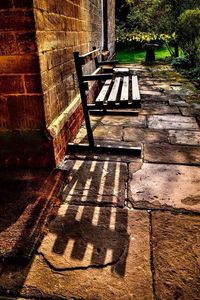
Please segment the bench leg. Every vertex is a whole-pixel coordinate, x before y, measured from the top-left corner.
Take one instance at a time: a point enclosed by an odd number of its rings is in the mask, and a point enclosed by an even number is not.
[[[90,148],[94,148],[94,139],[92,130],[90,120],[89,113],[87,107],[86,108],[83,104],[83,109],[85,121],[87,133],[88,139],[88,141]]]

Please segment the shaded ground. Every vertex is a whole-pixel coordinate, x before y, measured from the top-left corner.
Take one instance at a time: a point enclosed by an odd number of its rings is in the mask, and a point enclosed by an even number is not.
[[[27,265],[1,260],[0,265],[0,294],[4,300],[9,296],[13,299],[25,298],[30,299],[115,299],[198,300],[200,292],[200,144],[199,114],[200,108],[194,101],[200,96],[194,86],[168,66],[145,67],[140,65],[129,65],[138,73],[142,100],[142,108],[138,110],[138,116],[92,116],[92,123],[95,138],[100,142],[111,142],[117,145],[131,144],[135,146],[142,145],[142,159],[124,156],[111,156],[83,153],[67,156],[57,170],[57,174],[65,174],[56,181],[61,188],[58,194],[62,202],[55,218],[48,227],[48,231],[32,259]],[[2,233],[17,223],[22,212],[27,210],[28,202],[22,200],[16,216],[11,215],[10,221],[5,218],[2,227]],[[17,199],[26,199],[26,193],[20,193],[21,181],[18,185],[13,185]],[[76,139],[77,142],[86,141],[85,127],[83,125]],[[34,180],[27,185],[26,181],[22,183],[23,187],[35,195]],[[10,192],[7,188],[2,190],[9,199]],[[38,203],[31,198],[30,203]],[[11,184],[8,180],[7,186]]]

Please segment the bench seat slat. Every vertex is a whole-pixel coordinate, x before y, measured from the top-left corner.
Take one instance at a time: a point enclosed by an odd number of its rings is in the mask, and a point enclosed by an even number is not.
[[[117,100],[118,90],[119,92],[120,81],[120,77],[116,77],[118,78],[115,78],[115,80],[110,94],[108,100],[108,102],[115,102]]]
[[[112,81],[110,78],[108,81],[107,79],[103,86],[100,92],[95,101],[97,103],[103,103],[104,101],[105,100],[110,88],[110,85]]]
[[[138,82],[138,78],[135,74],[133,77],[132,75],[132,100],[140,100],[140,95]]]
[[[124,76],[123,79],[122,89],[121,94],[120,101],[128,101],[129,97],[129,76]]]

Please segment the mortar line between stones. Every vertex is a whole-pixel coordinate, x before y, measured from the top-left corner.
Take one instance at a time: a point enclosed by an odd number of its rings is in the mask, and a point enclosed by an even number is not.
[[[175,165],[182,166],[180,165],[185,166],[196,167],[200,167],[200,164],[198,163],[191,163],[193,162],[189,163],[183,163],[173,162],[175,163],[171,162],[155,161],[151,161],[143,159],[145,160],[143,161],[144,163],[153,164],[162,164],[171,165]]]
[[[179,214],[193,216],[200,216],[200,212],[193,211],[189,211],[179,208],[175,209],[165,208],[161,208],[145,207],[138,207],[133,205],[132,207],[134,210],[145,211],[148,209],[149,210],[153,211],[168,212],[174,214]]]
[[[153,244],[153,240],[152,223],[152,215],[151,211],[148,212],[149,216],[149,236],[150,252],[150,264],[152,276],[152,287],[153,295],[153,299],[156,300],[156,296],[154,295],[156,295],[155,284],[155,270],[154,261]]]

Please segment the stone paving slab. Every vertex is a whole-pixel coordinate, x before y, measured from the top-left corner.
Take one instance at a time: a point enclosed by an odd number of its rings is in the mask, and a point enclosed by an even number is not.
[[[174,100],[176,101],[172,100],[169,100],[169,105],[172,106],[185,107],[189,107],[189,104],[187,102],[179,100]]]
[[[117,141],[121,141],[122,139],[123,128],[119,126],[104,126],[100,125],[93,129],[93,135],[95,140],[104,140]],[[77,143],[83,143],[87,142],[87,133],[86,128],[81,128],[81,130],[79,130],[78,134],[75,139],[74,142]]]
[[[145,145],[144,146],[144,160],[145,162],[168,163],[183,164],[200,165],[200,150],[198,146],[175,145],[163,144],[162,145],[156,144],[147,144]]]
[[[194,145],[200,145],[200,131],[196,131],[174,130],[169,130],[169,137],[171,144],[177,144]],[[200,152],[200,147],[199,150]]]
[[[104,125],[106,126],[98,126],[93,132],[95,140],[96,139],[108,140],[121,141],[122,139],[123,130],[122,127],[118,126],[108,126]]]
[[[103,117],[101,120],[101,124],[105,126],[105,125],[114,126],[127,126],[142,127],[146,127],[146,116],[140,116],[142,115],[136,116],[108,116],[110,115]]]
[[[129,195],[129,199],[134,207],[140,208],[175,209],[187,210],[189,211],[200,212],[200,167],[183,166],[179,165],[153,164],[144,163],[141,168],[141,169],[134,173],[130,167]]]
[[[195,108],[196,107],[181,107],[179,108],[180,110],[182,115],[185,116],[196,116],[200,115],[200,110]]]
[[[200,263],[200,216],[184,215],[176,215],[166,212],[165,213],[159,212],[153,212],[152,215],[153,250],[153,258],[155,274],[154,278],[155,280],[155,299],[159,299],[170,300],[175,299],[190,300],[198,300],[200,293],[199,267]]]
[[[169,97],[167,95],[163,95],[163,94],[159,96],[154,95],[154,96],[146,94],[142,94],[144,95],[141,95],[141,102],[142,104],[146,102],[149,105],[165,105],[165,106],[169,105]]]
[[[140,110],[140,114],[143,115],[158,115],[175,114],[180,114],[180,112],[178,108],[174,106],[175,107],[169,106],[165,106],[157,105],[153,106],[151,105],[153,104],[149,105],[149,107],[144,107]]]
[[[145,96],[147,95],[148,96],[154,97],[155,96],[159,97],[162,96],[162,93],[158,91],[146,90],[140,90],[141,97],[142,96],[146,97]]]
[[[127,170],[127,166],[125,163],[104,161],[105,162],[93,161],[83,161],[79,160],[74,161],[67,161],[66,170],[69,175],[69,180],[64,187],[63,192],[63,201],[69,203],[75,203],[79,204],[84,203],[91,203],[99,205],[106,204],[122,206],[124,205],[125,198],[125,194],[126,182],[128,177]]]
[[[20,290],[21,296],[31,297],[38,296],[48,297],[55,300],[57,295],[62,299],[88,299],[92,300],[96,299],[101,300],[113,299],[130,300],[153,299],[152,286],[152,277],[150,263],[149,218],[148,213],[136,211],[118,209],[111,212],[109,208],[104,208],[102,213],[92,222],[96,224],[90,224],[91,228],[96,226],[97,235],[93,232],[93,237],[99,244],[99,248],[92,244],[95,241],[90,240],[92,234],[87,229],[87,227],[76,233],[79,236],[87,235],[89,239],[83,240],[87,245],[86,249],[87,255],[82,258],[89,257],[94,260],[100,255],[109,261],[109,257],[114,257],[116,261],[107,266],[91,267],[84,269],[79,268],[58,270],[51,267],[41,254],[36,256],[29,266],[25,268],[19,266],[14,268],[8,265],[4,267],[4,272],[0,274],[0,289],[15,290]],[[90,214],[89,212],[88,215],[82,216],[82,219],[88,227]],[[79,231],[79,226],[68,228],[69,234],[75,230]],[[49,250],[49,263],[51,264],[54,253]],[[68,243],[68,251],[73,252],[73,243]],[[62,260],[62,254],[56,256],[58,261]],[[104,239],[104,243],[100,244],[97,238]],[[57,235],[52,236],[52,242],[56,241]],[[76,260],[78,266],[79,265],[80,257]],[[72,259],[75,254],[68,256]],[[115,237],[121,238],[115,241]],[[82,254],[78,251],[77,256]],[[64,239],[60,242],[64,243]],[[105,229],[106,225],[109,228]]]
[[[144,142],[147,143],[163,143],[161,142],[166,143],[168,142],[168,132],[163,130],[164,131],[160,131],[152,130],[137,128],[127,127],[122,131],[124,132],[123,136],[123,140],[126,141]]]
[[[147,117],[148,123],[148,127],[151,129],[194,129],[199,129],[199,127],[194,117],[188,117],[177,115],[158,115],[154,116],[149,116]]]

